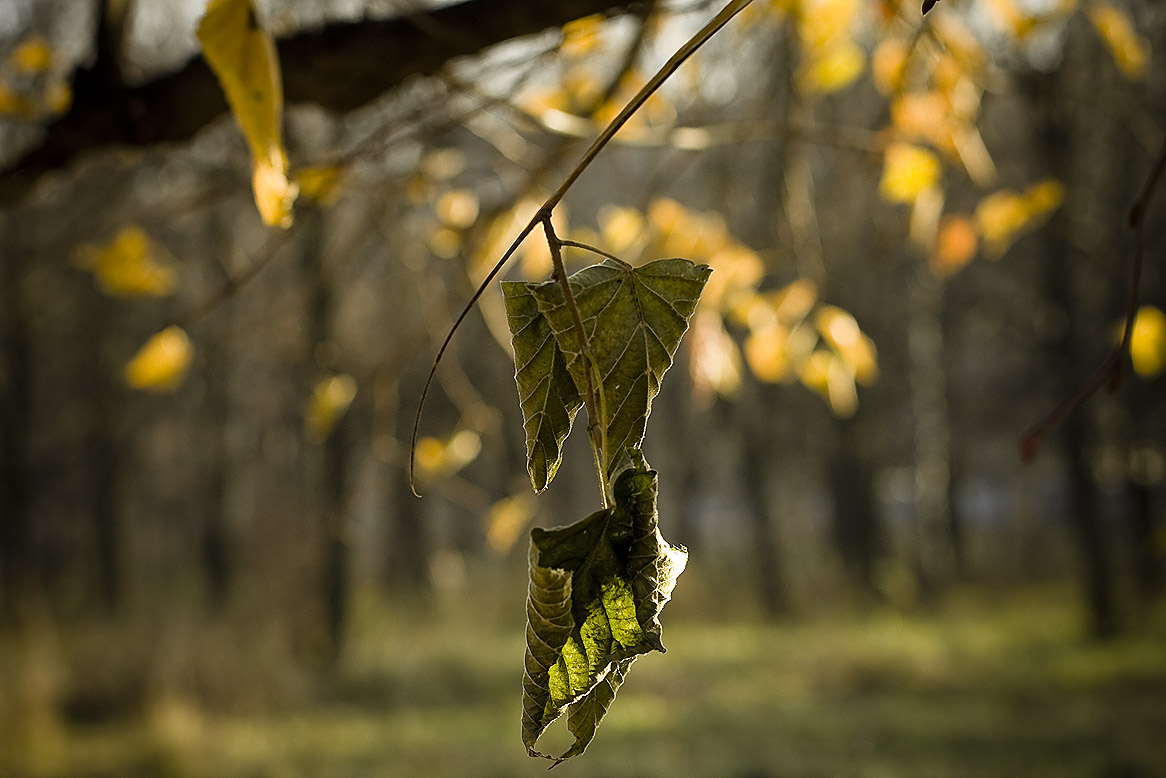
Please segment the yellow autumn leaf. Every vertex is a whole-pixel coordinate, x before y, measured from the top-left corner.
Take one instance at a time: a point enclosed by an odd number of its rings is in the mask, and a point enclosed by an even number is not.
[[[882,95],[890,95],[898,92],[902,87],[904,73],[910,52],[906,41],[896,38],[886,38],[879,43],[872,54],[871,61],[872,81]]]
[[[998,259],[1007,249],[1028,220],[1028,209],[1025,197],[1011,189],[1005,189],[996,192],[983,199],[976,208],[975,217],[977,228],[985,243],[985,247],[990,257]]]
[[[481,450],[480,436],[472,430],[462,430],[457,432],[444,442],[435,438],[427,437],[418,441],[415,451],[414,458],[418,473],[425,477],[432,478],[455,473],[477,458]]]
[[[930,258],[930,266],[936,277],[945,278],[955,274],[973,258],[978,247],[978,238],[974,224],[969,217],[961,215],[946,215],[940,222],[935,245]]]
[[[1146,72],[1150,55],[1150,45],[1147,39],[1137,33],[1128,15],[1117,7],[1107,2],[1093,2],[1088,9],[1088,15],[1094,27],[1114,58],[1119,69],[1128,79],[1135,80],[1143,78]]]
[[[788,332],[785,328],[776,325],[753,330],[746,338],[744,344],[744,354],[750,369],[759,380],[772,383],[788,380],[792,377],[793,371],[791,361],[786,350]]]
[[[705,308],[698,308],[690,327],[689,338],[691,358],[690,369],[695,394],[707,402],[714,396],[733,397],[740,388],[742,375],[741,357],[735,342],[724,326],[721,317]]]
[[[486,516],[487,530],[487,542],[496,553],[504,553],[510,549],[522,531],[533,519],[537,509],[537,501],[533,495],[528,493],[521,493],[496,501]]]
[[[892,124],[902,138],[909,140],[922,140],[943,151],[950,152],[954,151],[952,111],[950,100],[940,92],[934,90],[901,95],[893,101],[890,108]]]
[[[14,68],[19,72],[27,74],[36,74],[44,72],[50,68],[53,58],[53,51],[48,41],[40,36],[34,35],[19,44],[9,55],[9,60]]]
[[[287,179],[288,163],[281,133],[283,95],[280,72],[273,38],[260,26],[253,0],[209,0],[205,14],[198,28],[198,36],[205,58],[220,83],[229,106],[250,147],[253,165],[253,188],[259,212],[265,224],[287,228],[292,222],[291,208],[298,189]]]
[[[156,260],[165,253],[155,246],[146,233],[138,226],[129,226],[121,230],[107,246],[84,245],[77,248],[72,263],[79,268],[93,273],[102,292],[108,296],[119,297],[166,296],[174,290],[177,280],[175,271]]]
[[[193,350],[186,332],[178,326],[170,326],[151,337],[127,364],[124,371],[124,381],[132,388],[161,393],[174,392],[182,383],[193,357]]]
[[[336,199],[339,193],[339,183],[342,173],[341,168],[334,166],[319,166],[315,167],[300,168],[294,172],[293,178],[300,195],[326,206],[332,204]]]
[[[581,57],[594,51],[600,43],[602,31],[607,20],[604,14],[594,14],[569,22],[562,27],[563,39],[560,50],[564,55],[574,58]]]
[[[1060,207],[1064,198],[1064,185],[1055,179],[1045,179],[1030,187],[1025,193],[1026,207],[1031,218],[1037,218],[1045,215]]]
[[[1023,193],[1008,189],[1003,189],[985,198],[978,206],[975,213],[976,224],[990,258],[1000,258],[1022,230],[1036,226],[1062,203],[1064,194],[1063,184],[1051,179],[1046,179],[1034,185]]]
[[[440,220],[447,226],[454,229],[465,229],[471,226],[477,218],[479,211],[479,200],[473,192],[467,189],[456,189],[444,193],[438,198],[435,204],[435,210]]]
[[[806,94],[827,94],[839,91],[854,82],[862,73],[865,67],[865,55],[862,49],[851,41],[847,40],[817,53],[799,67],[796,74],[796,80],[799,90]]]
[[[863,333],[853,315],[843,309],[830,305],[821,305],[814,314],[814,323],[824,341],[830,345],[851,375],[851,382],[856,381],[865,385],[872,383],[877,379],[878,372],[876,352],[873,341]]]
[[[1139,308],[1134,322],[1129,349],[1132,363],[1135,373],[1144,378],[1155,377],[1166,369],[1166,315],[1159,309],[1151,305],[1144,305]]]
[[[599,210],[598,218],[605,247],[617,255],[624,253],[636,243],[642,235],[646,224],[644,217],[635,208],[616,206],[605,206]]]
[[[802,0],[799,7],[798,29],[804,48],[811,52],[822,51],[842,39],[849,37],[851,27],[859,9],[859,0]]]
[[[932,152],[920,147],[904,143],[894,143],[886,148],[884,169],[880,183],[880,193],[888,201],[902,203],[912,203],[923,191],[937,186],[941,173],[941,165],[939,160]]]
[[[776,317],[783,325],[791,326],[802,320],[812,310],[818,299],[818,289],[815,283],[808,279],[799,279],[772,293],[770,298]]]
[[[357,383],[351,375],[341,374],[322,379],[316,384],[305,408],[304,421],[305,432],[309,440],[315,443],[321,443],[327,439],[344,416],[354,399],[357,391]]]

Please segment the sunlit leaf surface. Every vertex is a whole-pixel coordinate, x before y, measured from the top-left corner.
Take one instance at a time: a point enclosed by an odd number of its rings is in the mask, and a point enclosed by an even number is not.
[[[610,259],[570,276],[570,283],[593,359],[606,443],[602,464],[611,476],[623,453],[642,442],[648,415],[665,371],[669,368],[711,270],[706,266],[675,258],[658,260],[637,268]],[[550,281],[528,286],[551,329],[579,394],[584,396],[588,379],[580,342],[559,283]]]
[[[633,466],[620,473],[614,488],[615,505],[565,527],[532,530],[526,650],[523,689],[522,739],[531,754],[561,760],[584,753],[636,656],[651,651],[663,651],[659,615],[688,559],[685,550],[668,545],[659,532],[656,505],[657,477],[636,450],[632,452]],[[534,750],[540,735],[566,710],[568,728],[576,740],[564,753],[555,758]]]
[[[289,227],[293,218],[291,210],[297,193],[297,187],[287,179],[288,161],[281,134],[283,93],[279,65],[272,36],[259,25],[253,0],[210,0],[205,14],[198,28],[198,36],[205,58],[219,81],[231,110],[250,147],[253,164],[253,188],[257,206],[265,224]]]

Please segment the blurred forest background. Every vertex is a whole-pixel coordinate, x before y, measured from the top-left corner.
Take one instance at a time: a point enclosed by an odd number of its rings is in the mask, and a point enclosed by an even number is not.
[[[404,475],[414,408],[437,344],[490,266],[607,120],[721,4],[702,0],[467,0],[268,0],[257,4],[278,41],[287,102],[284,135],[301,196],[290,228],[264,227],[251,196],[247,147],[196,47],[202,0],[0,0],[0,697],[0,776],[502,776],[537,770],[518,740],[527,527],[571,522],[599,507],[584,433],[575,430],[558,480],[541,496],[531,494],[504,313],[495,284],[467,320],[436,376],[417,450],[422,501],[411,495]],[[924,18],[913,0],[756,0],[651,99],[555,211],[559,234],[597,244],[635,263],[670,255],[710,263],[715,272],[650,421],[644,453],[661,475],[662,530],[692,553],[663,623],[668,655],[640,660],[587,755],[557,771],[598,776],[1166,776],[1166,616],[1162,603],[1166,549],[1166,194],[1149,208],[1132,369],[1118,391],[1094,395],[1023,465],[1020,436],[1079,387],[1119,340],[1136,238],[1126,218],[1166,138],[1166,6],[1149,0],[943,0]],[[547,278],[549,254],[531,238],[504,278]]]

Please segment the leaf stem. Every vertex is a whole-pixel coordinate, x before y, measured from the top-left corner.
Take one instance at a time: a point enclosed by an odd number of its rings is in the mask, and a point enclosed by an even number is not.
[[[594,253],[607,259],[613,260],[625,268],[629,268],[631,266],[619,257],[611,253],[585,243],[571,240],[560,240],[559,243],[562,246],[576,248]]]
[[[752,2],[752,0],[730,0],[720,12],[676,51],[660,69],[639,91],[604,129],[583,155],[580,160],[559,186],[536,212],[483,280],[451,328],[434,359],[419,400],[414,422],[409,453],[409,483],[411,491],[417,497],[414,475],[414,464],[416,444],[423,407],[437,368],[452,338],[472,308],[514,254],[521,243],[540,223],[549,224],[550,215],[574,183],[625,124],[676,70],[735,16]],[[600,473],[601,482],[606,483],[606,473]],[[606,488],[603,503],[607,504]]]
[[[562,258],[562,246],[568,243],[558,238],[548,213],[542,223],[553,263],[553,277],[562,291],[579,343],[585,378],[585,401],[588,414],[588,434],[597,470],[604,508],[609,507],[607,469],[606,465],[607,449],[606,431],[607,427],[606,405],[603,395],[602,379],[598,374],[578,307],[572,291]],[[596,386],[598,386],[599,399],[597,403]]]

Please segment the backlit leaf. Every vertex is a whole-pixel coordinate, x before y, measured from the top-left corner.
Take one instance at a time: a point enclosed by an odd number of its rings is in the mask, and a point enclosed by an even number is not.
[[[329,205],[336,201],[339,191],[339,184],[342,173],[341,168],[334,166],[305,167],[296,170],[293,177],[300,194],[323,205]]]
[[[622,453],[641,444],[651,406],[712,270],[706,265],[698,265],[684,259],[660,259],[637,268],[611,258],[572,275],[569,280],[595,364],[596,388],[606,443],[602,461],[608,474],[612,475]],[[554,280],[528,286],[536,299],[539,311],[546,317],[580,396],[585,395],[588,380],[581,345],[559,284]]]
[[[568,526],[532,532],[522,708],[522,740],[531,755],[561,760],[581,754],[587,748],[635,657],[651,651],[663,651],[659,615],[688,559],[685,550],[668,545],[659,532],[656,504],[657,474],[649,469],[637,449],[631,452],[633,466],[620,473],[613,490],[615,505]],[[568,730],[576,737],[572,747],[556,758],[534,750],[540,735],[566,710]]]
[[[540,310],[530,284],[518,282],[503,282],[502,288],[515,358],[517,383],[527,440],[528,469],[534,490],[540,492],[551,482],[562,460],[562,444],[569,433],[575,416],[584,403],[583,399],[566,367],[566,360],[553,335],[550,324]]]
[[[862,73],[865,67],[865,55],[862,48],[848,40],[822,51],[798,68],[796,79],[799,91],[809,94],[827,94],[839,91],[854,82]]]
[[[307,435],[312,442],[319,443],[327,439],[344,416],[355,397],[357,389],[356,380],[349,374],[340,374],[323,379],[317,383],[305,410],[304,422]]]
[[[44,37],[34,35],[21,43],[10,53],[9,60],[17,71],[27,74],[37,74],[48,70],[52,63],[53,57],[53,51],[48,41]]]
[[[1125,12],[1107,2],[1093,2],[1087,12],[1091,22],[1110,51],[1123,75],[1130,79],[1140,79],[1144,77],[1149,59],[1149,42],[1135,30],[1132,22]]]
[[[935,186],[939,180],[941,172],[941,166],[937,157],[928,150],[905,143],[894,143],[886,149],[884,169],[880,183],[880,192],[884,198],[892,202],[911,203],[924,191]]]
[[[127,364],[124,373],[125,382],[132,388],[161,393],[173,392],[181,385],[192,360],[193,352],[188,336],[183,329],[177,326],[170,326],[150,338]]]
[[[198,28],[198,36],[205,58],[219,81],[231,110],[250,147],[253,165],[253,188],[258,209],[265,224],[289,227],[292,220],[291,208],[297,193],[296,186],[287,179],[288,162],[281,134],[283,93],[278,62],[272,37],[260,26],[252,0],[209,0],[206,12]]]
[[[978,239],[975,227],[970,218],[962,215],[946,215],[940,222],[935,246],[930,259],[930,265],[936,276],[943,278],[955,274],[974,257],[978,246]]]
[[[174,290],[177,280],[174,270],[157,261],[165,253],[154,245],[146,233],[138,226],[130,226],[122,229],[107,246],[82,245],[77,249],[73,262],[78,267],[93,273],[102,292],[108,296],[118,297],[166,296]]]
[[[1166,369],[1166,317],[1161,310],[1151,305],[1144,305],[1137,311],[1130,342],[1130,354],[1135,373],[1144,378],[1153,378]]]

